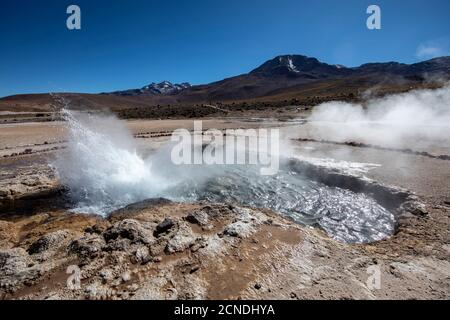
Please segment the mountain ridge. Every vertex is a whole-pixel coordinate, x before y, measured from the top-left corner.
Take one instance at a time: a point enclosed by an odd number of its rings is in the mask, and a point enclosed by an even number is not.
[[[126,96],[130,96],[142,94],[174,94],[182,91],[187,88],[191,87],[191,84],[187,82],[179,83],[172,83],[169,81],[165,80],[159,83],[153,82],[139,89],[132,89],[116,91],[109,93],[100,93],[103,94],[113,94]]]
[[[316,58],[307,56],[290,54],[291,55],[280,55],[263,63],[259,66],[247,73],[206,84],[185,87],[165,93],[171,95],[185,94],[191,96],[205,89],[209,91],[208,95],[213,99],[229,99],[233,93],[239,98],[253,98],[261,96],[271,91],[276,90],[314,81],[342,79],[349,76],[358,77],[373,77],[373,84],[387,76],[393,76],[399,81],[416,77],[424,79],[428,76],[426,72],[431,72],[435,76],[443,76],[450,79],[450,56],[436,58],[412,64],[407,64],[393,61],[385,62],[366,63],[356,67],[346,67],[342,65],[333,65],[322,62]]]
[[[168,81],[163,81],[159,83],[152,83],[141,88],[95,94],[73,93],[63,93],[69,96],[75,106],[86,109],[110,108],[112,109],[146,107],[161,105],[174,105],[240,101],[251,100],[299,99],[306,97],[336,95],[343,93],[355,95],[359,92],[376,86],[397,87],[400,83],[402,87],[416,87],[430,80],[446,81],[450,80],[450,56],[439,57],[411,64],[400,63],[395,61],[366,63],[356,67],[350,67],[328,64],[312,57],[292,55],[280,55],[266,61],[247,73],[242,74],[206,84],[196,85],[191,85],[187,82],[175,84]],[[48,94],[26,94],[0,98],[0,111],[11,110],[47,110],[53,107],[54,99]]]

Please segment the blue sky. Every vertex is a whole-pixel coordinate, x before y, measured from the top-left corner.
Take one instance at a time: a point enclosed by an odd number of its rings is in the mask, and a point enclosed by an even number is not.
[[[356,66],[368,62],[396,61],[412,63],[439,55],[449,55],[450,31],[450,0],[379,1],[351,0],[328,0],[312,1],[290,0],[193,0],[187,1],[119,0],[9,0],[0,2],[0,96],[22,93],[51,92],[98,92],[140,87],[152,82],[167,80],[174,82],[206,83],[247,72],[279,54],[304,54],[328,63]],[[66,8],[71,4],[79,4],[82,14],[82,30],[70,32],[66,27]],[[369,4],[379,4],[382,15],[382,30],[368,30],[366,26],[366,10]]]

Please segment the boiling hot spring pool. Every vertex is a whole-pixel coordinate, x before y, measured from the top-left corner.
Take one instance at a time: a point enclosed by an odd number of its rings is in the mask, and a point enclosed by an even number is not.
[[[331,237],[342,242],[353,243],[372,242],[388,237],[393,233],[395,226],[395,220],[393,214],[370,197],[362,193],[356,193],[349,190],[337,187],[331,187],[319,182],[309,179],[288,165],[284,165],[276,175],[270,176],[259,175],[259,170],[253,166],[231,166],[224,169],[221,173],[214,176],[201,183],[189,182],[183,183],[172,190],[171,199],[178,201],[192,201],[205,200],[209,202],[239,204],[259,208],[268,208],[291,218],[300,224],[322,228]]]
[[[161,197],[180,202],[193,202],[203,200],[211,202],[246,205],[258,208],[267,208],[286,216],[301,224],[321,228],[331,237],[339,241],[350,243],[373,242],[390,236],[395,230],[395,219],[393,214],[369,195],[336,186],[327,185],[305,175],[298,160],[286,159],[280,162],[280,168],[277,174],[269,176],[261,175],[258,165],[175,165],[170,160],[169,146],[147,157],[138,154],[132,137],[120,121],[112,118],[79,120],[68,113],[67,118],[69,125],[69,141],[67,149],[53,165],[60,178],[61,182],[69,188],[69,195],[73,203],[73,211],[106,215],[115,210],[146,199]]]
[[[356,193],[344,188],[330,186],[308,178],[296,167],[283,163],[277,175],[267,176],[261,175],[258,167],[249,165],[229,165],[217,167],[201,166],[192,168],[180,166],[175,166],[159,170],[160,174],[169,180],[177,181],[161,190],[145,193],[139,188],[140,192],[133,194],[134,189],[130,188],[130,193],[124,193],[120,196],[109,195],[105,192],[102,197],[91,197],[88,189],[73,194],[77,202],[77,211],[86,211],[106,214],[131,203],[154,197],[161,197],[180,202],[193,202],[202,200],[215,203],[239,204],[259,208],[267,208],[284,215],[303,225],[318,227],[322,229],[331,237],[339,241],[350,243],[372,242],[388,237],[394,232],[395,224],[394,215],[371,197],[363,193]],[[185,172],[190,172],[191,178],[181,177]]]

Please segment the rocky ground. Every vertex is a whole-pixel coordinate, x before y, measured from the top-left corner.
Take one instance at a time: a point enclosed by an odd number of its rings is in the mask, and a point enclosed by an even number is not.
[[[448,182],[450,167],[447,160],[346,145],[338,146],[305,140],[296,145],[306,155],[323,157],[324,153],[338,160],[356,160],[379,163],[380,167],[373,170],[361,181],[372,184],[372,191],[387,190],[393,185],[416,195],[412,198],[405,197],[398,205],[396,233],[392,237],[376,243],[351,245],[335,242],[319,229],[301,226],[271,211],[232,205],[204,203],[173,203],[164,199],[154,199],[131,205],[106,217],[69,213],[64,188],[58,184],[57,178],[47,164],[57,150],[11,155],[0,159],[0,298],[5,299],[450,299],[450,192]],[[151,127],[145,121],[130,122],[134,134],[141,135],[142,141],[163,139],[163,132],[180,123],[152,122]],[[20,149],[27,145],[57,142],[63,146],[62,137],[50,130],[47,135],[32,134],[16,143],[4,137],[0,146]],[[392,168],[388,165],[394,158],[403,165]],[[333,169],[327,176],[334,178],[343,173]],[[402,171],[404,167],[413,168],[414,175]],[[6,132],[21,129],[7,127]]]
[[[435,221],[433,211],[426,216],[409,215],[400,221],[398,232],[391,238],[377,243],[364,245],[345,245],[332,240],[319,230],[300,226],[273,213],[244,207],[202,203],[179,204],[157,199],[129,206],[114,213],[106,219],[93,216],[59,213],[33,215],[16,222],[2,221],[0,225],[1,248],[0,257],[0,292],[3,299],[323,299],[449,299],[449,245],[440,245],[448,240],[448,226]],[[379,286],[369,278],[378,269],[380,273]]]

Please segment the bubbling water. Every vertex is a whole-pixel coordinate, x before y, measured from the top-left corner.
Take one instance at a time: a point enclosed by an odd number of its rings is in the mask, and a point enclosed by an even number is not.
[[[300,224],[318,226],[326,231],[330,236],[339,241],[356,243],[376,241],[387,237],[393,233],[395,221],[393,215],[370,197],[344,189],[330,187],[306,178],[297,169],[290,167],[288,161],[281,162],[281,168],[277,175],[269,176],[260,176],[259,167],[254,165],[174,165],[170,159],[171,144],[167,145],[146,159],[139,153],[134,140],[122,122],[111,116],[88,115],[65,111],[64,115],[68,124],[68,148],[61,153],[53,164],[63,184],[69,187],[71,196],[76,204],[74,211],[79,212],[106,215],[110,212],[134,202],[157,197],[164,197],[175,201],[186,202],[205,200],[213,202],[234,203],[262,208],[268,208],[291,217]]]
[[[211,202],[230,203],[238,203],[259,208],[268,208],[290,217],[299,224],[321,227],[328,235],[337,240],[349,243],[358,243],[378,241],[389,236],[394,232],[395,220],[393,214],[380,205],[373,199],[363,194],[336,187],[330,187],[324,184],[308,179],[285,162],[277,175],[269,176],[262,176],[254,166],[227,166],[222,174],[213,176],[204,183],[198,184],[192,182],[179,184],[172,192],[174,198],[180,201],[206,200]]]

